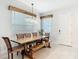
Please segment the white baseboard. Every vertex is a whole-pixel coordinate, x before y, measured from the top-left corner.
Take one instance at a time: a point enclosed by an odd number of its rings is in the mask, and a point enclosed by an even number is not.
[[[74,47],[72,45],[61,43],[54,43],[52,44],[59,45],[60,45],[68,47]]]

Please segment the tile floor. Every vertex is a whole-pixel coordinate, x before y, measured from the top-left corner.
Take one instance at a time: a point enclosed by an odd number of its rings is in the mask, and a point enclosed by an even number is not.
[[[77,56],[77,49],[73,48],[74,47],[69,47],[61,45],[52,45],[52,48],[44,48],[38,51],[34,54],[35,58],[36,59],[78,59]],[[18,57],[15,53],[14,55],[14,59],[22,59],[21,55],[19,53]],[[2,59],[7,59],[7,54],[5,58]],[[30,58],[27,58],[25,55],[25,59],[28,59]]]

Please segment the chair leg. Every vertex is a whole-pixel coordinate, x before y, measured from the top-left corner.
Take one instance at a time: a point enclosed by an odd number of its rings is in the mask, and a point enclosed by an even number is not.
[[[19,50],[17,53],[17,57],[19,52]]]
[[[21,51],[22,59],[24,59],[24,52],[25,54],[24,50]]]
[[[24,59],[24,55],[22,55],[22,59]]]
[[[31,58],[29,59],[34,59],[34,56],[33,53],[34,55],[33,51],[30,51],[29,57]]]
[[[11,59],[13,59],[13,53],[11,53]]]
[[[10,56],[8,51],[8,59],[10,59]]]

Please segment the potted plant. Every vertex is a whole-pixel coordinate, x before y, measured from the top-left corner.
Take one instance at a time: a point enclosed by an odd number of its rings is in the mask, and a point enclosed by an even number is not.
[[[39,32],[40,35],[43,36],[43,30],[42,28]]]

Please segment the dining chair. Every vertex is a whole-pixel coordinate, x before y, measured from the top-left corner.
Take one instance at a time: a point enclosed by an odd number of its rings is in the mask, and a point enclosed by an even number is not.
[[[10,59],[10,55],[11,57],[11,59],[13,59],[13,53],[15,52],[24,50],[24,47],[21,45],[12,47],[10,40],[8,37],[2,37],[2,38],[4,41],[7,47],[8,55],[8,59]],[[22,53],[22,59],[24,59],[24,55]]]
[[[16,34],[16,36],[17,40],[22,39],[24,39],[24,33],[18,33],[20,34]],[[18,51],[17,54],[18,56],[18,53],[21,51]]]
[[[44,35],[49,37],[50,35],[50,33],[44,33],[46,34]]]
[[[31,38],[31,33],[24,33],[24,39],[28,40],[27,39],[27,38]],[[27,48],[27,49],[31,48],[33,44],[31,43],[26,46]]]
[[[17,39],[23,39],[24,38],[24,34],[22,33],[23,34],[19,33],[21,34],[16,34]]]
[[[46,42],[48,47],[51,48],[50,43],[50,39],[49,41],[50,35],[50,33],[45,33],[45,36],[48,36],[45,38],[45,42]]]
[[[24,38],[31,38],[31,33],[25,33],[24,36]]]
[[[39,33],[36,32],[32,33],[33,38],[34,37],[37,37],[39,35],[37,34]]]
[[[37,32],[34,32],[32,33],[33,38],[39,37],[38,33]],[[38,44],[42,43],[41,40],[39,40],[37,38],[36,45],[38,45]],[[39,38],[39,39],[41,39]]]
[[[51,33],[45,32],[45,35],[48,40],[49,40],[50,34]]]

